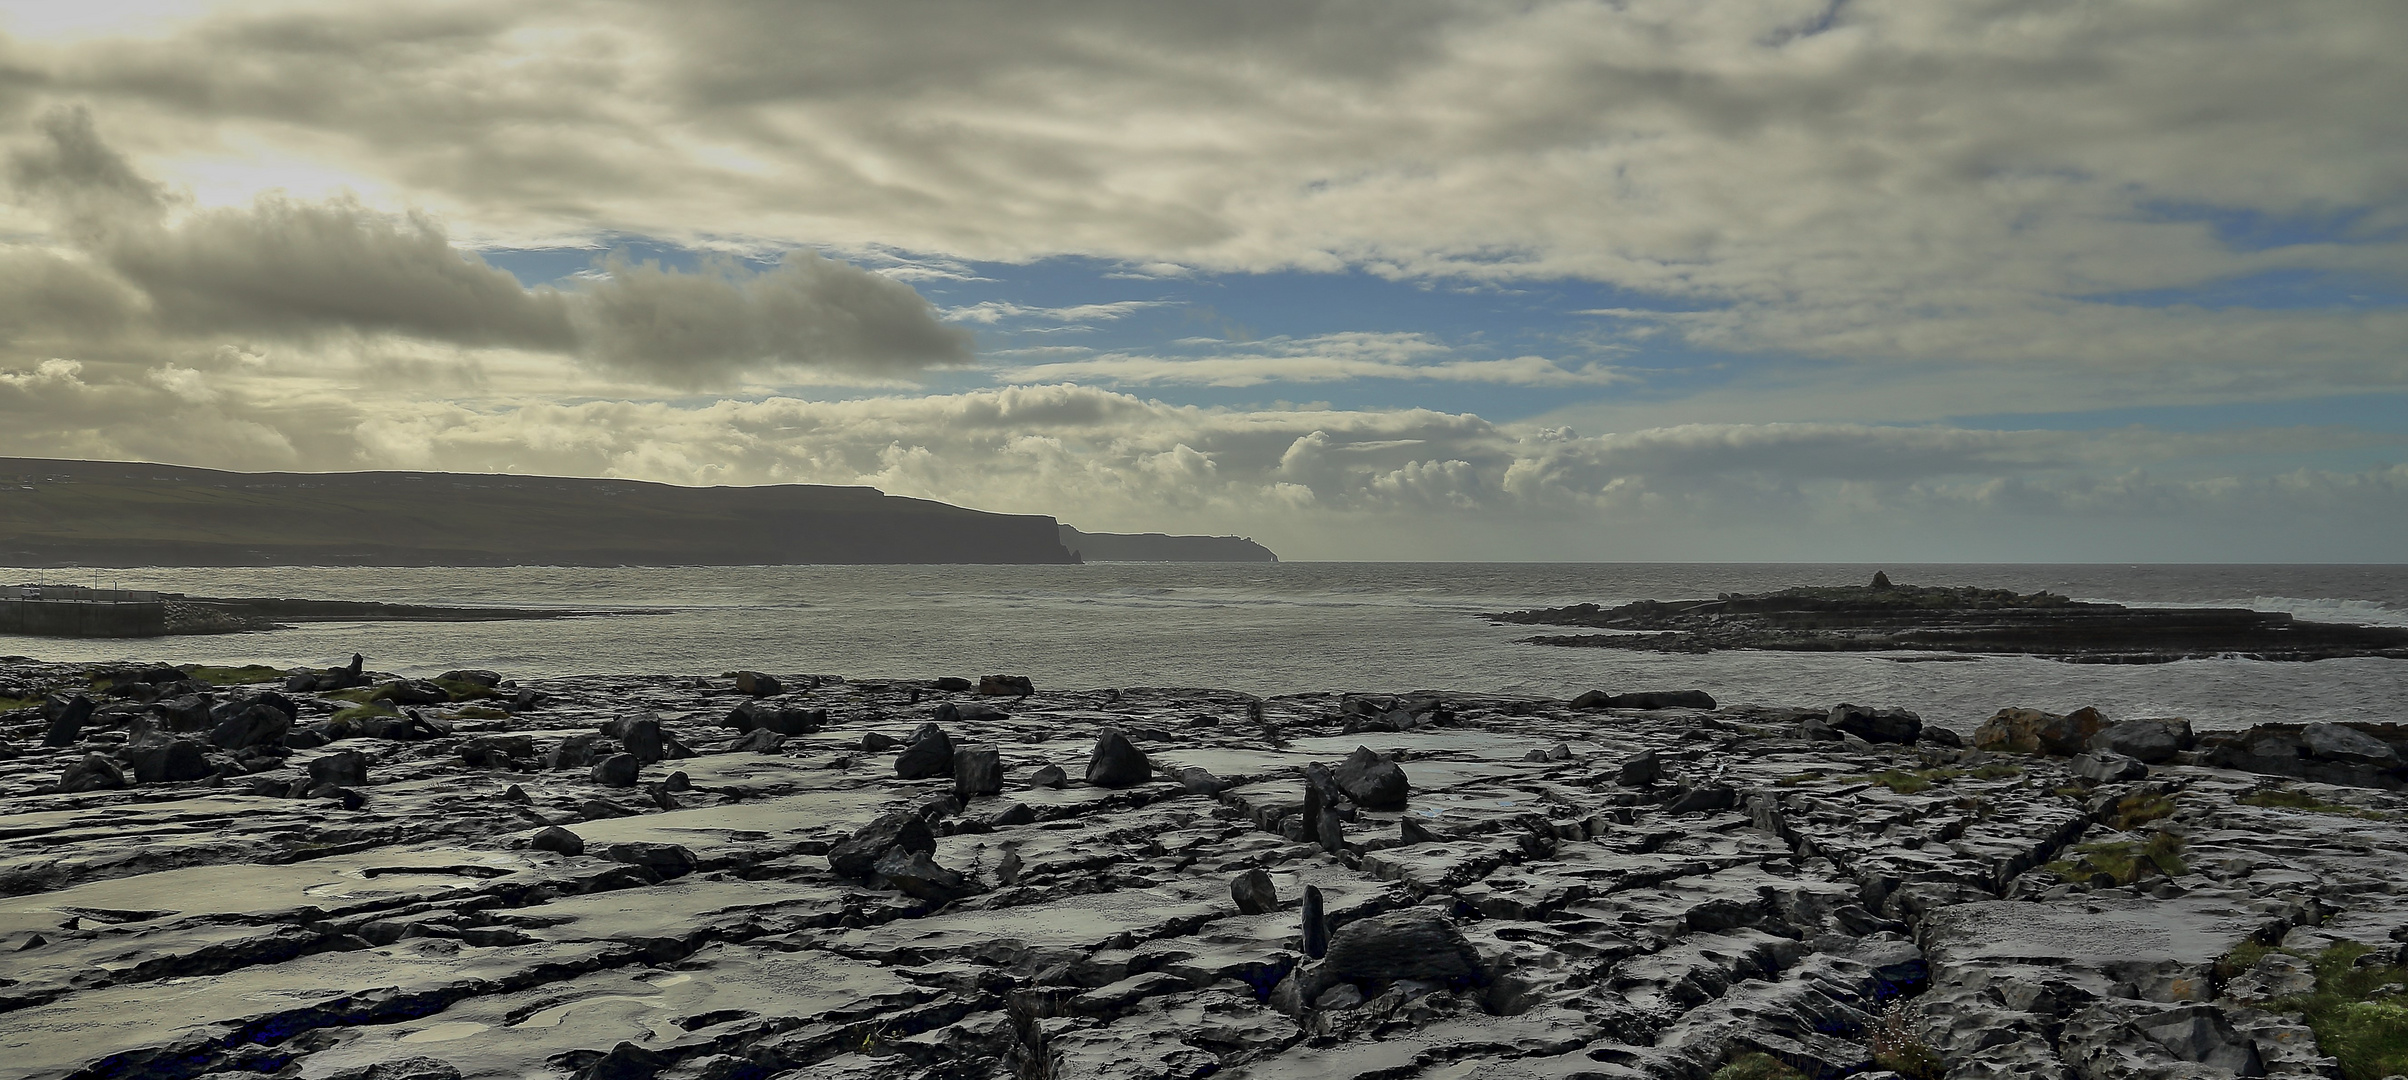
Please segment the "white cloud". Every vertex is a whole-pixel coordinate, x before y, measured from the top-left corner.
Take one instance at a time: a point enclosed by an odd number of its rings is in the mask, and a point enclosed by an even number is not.
[[[997,372],[1002,381],[1024,384],[1079,380],[1138,385],[1183,385],[1240,388],[1275,383],[1325,383],[1371,379],[1481,383],[1536,387],[1600,386],[1627,381],[1628,377],[1595,361],[1571,365],[1539,356],[1487,359],[1454,358],[1455,350],[1423,334],[1349,332],[1296,339],[1277,338],[1251,343],[1256,348],[1187,356],[1154,356],[1107,353],[1010,368]],[[1195,339],[1174,344],[1227,347],[1220,339]]]

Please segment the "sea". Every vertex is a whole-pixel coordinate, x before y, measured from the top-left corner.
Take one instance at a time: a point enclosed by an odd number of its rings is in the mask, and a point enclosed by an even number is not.
[[[1929,722],[1967,731],[2001,707],[2099,708],[2112,719],[2184,716],[2201,728],[2234,728],[2267,721],[2408,721],[2408,660],[2337,659],[2303,663],[2224,657],[2150,665],[2092,665],[2004,655],[1941,663],[1925,653],[1809,654],[1734,651],[1671,655],[1521,644],[1539,628],[1493,624],[1482,613],[1589,602],[1605,605],[1866,582],[1880,569],[1900,584],[1985,586],[2142,606],[2248,607],[2318,621],[2408,627],[2408,565],[1994,565],[1289,563],[1267,564],[1102,563],[1079,566],[817,566],[588,568],[149,568],[114,570],[0,570],[0,582],[43,580],[213,596],[267,596],[431,604],[625,610],[625,614],[552,620],[454,623],[331,622],[240,634],[121,640],[0,637],[0,652],[63,662],[148,661],[325,666],[363,653],[372,669],[415,675],[478,667],[520,677],[613,673],[716,675],[742,668],[865,679],[1026,674],[1041,688],[1194,687],[1257,693],[1446,691],[1568,697],[1583,691],[1705,690],[1724,703],[1823,708],[1839,702],[1912,709]]]

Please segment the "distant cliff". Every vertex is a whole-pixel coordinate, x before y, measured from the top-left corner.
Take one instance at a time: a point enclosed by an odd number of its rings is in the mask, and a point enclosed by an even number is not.
[[[1248,538],[1229,536],[1172,536],[1158,533],[1132,534],[1085,533],[1063,524],[1059,529],[1060,543],[1087,561],[1249,562],[1278,562],[1277,555]]]
[[[735,565],[818,563],[1074,563],[1050,516],[985,513],[931,501],[888,496],[872,488],[801,485],[696,488],[623,480],[416,472],[236,473],[153,464],[0,458],[0,564],[101,566],[168,565]]]

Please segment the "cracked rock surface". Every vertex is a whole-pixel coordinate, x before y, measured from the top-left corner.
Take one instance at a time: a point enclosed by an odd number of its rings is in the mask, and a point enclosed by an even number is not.
[[[1906,1031],[1956,1077],[2336,1076],[2306,1027],[2260,1006],[2314,978],[2282,951],[2237,971],[2220,962],[2242,943],[2387,942],[2408,924],[2397,868],[2408,796],[2220,768],[2199,750],[2085,781],[2064,758],[1971,750],[1931,728],[1916,742],[1867,742],[1821,709],[1572,708],[1569,702],[1436,693],[1275,697],[1183,689],[1052,691],[1012,679],[852,682],[826,675],[430,679],[378,698],[391,676],[215,688],[148,667],[129,679],[76,666],[8,663],[0,677],[38,704],[0,719],[0,1075],[36,1077],[821,1077],[1704,1078],[1743,1054],[1766,1053],[1813,1077],[1875,1071],[1876,1031]],[[2241,801],[2277,783],[2328,812]],[[2375,757],[2369,745],[2326,731],[2319,752]],[[176,769],[143,765],[147,748],[188,741]],[[1865,711],[1864,730],[1906,731],[1897,717]]]

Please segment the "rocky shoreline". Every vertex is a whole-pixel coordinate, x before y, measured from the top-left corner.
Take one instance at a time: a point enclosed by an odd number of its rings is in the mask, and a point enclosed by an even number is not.
[[[2276,661],[2307,661],[2347,657],[2408,658],[2408,628],[2301,622],[2286,613],[2216,608],[2132,608],[2117,604],[2075,601],[2046,591],[2024,594],[1999,589],[1894,585],[1881,573],[1867,586],[1801,587],[1765,594],[1724,594],[1712,599],[1636,602],[1611,608],[1589,604],[1488,614],[1497,623],[1583,627],[1613,631],[1605,634],[1547,635],[1523,639],[1530,644],[1677,653],[1741,649],[1806,652],[1925,651],[1947,654],[2024,654],[2077,663],[2142,664],[2226,656]]]
[[[1052,690],[1010,677],[861,682],[809,675],[392,678],[364,666],[298,672],[157,665],[108,668],[1,661],[0,808],[0,1076],[177,1078],[226,1073],[333,1080],[440,1080],[447,1077],[1156,1077],[1559,1078],[2384,1076],[2408,1030],[2408,904],[2396,870],[2408,838],[2407,731],[2393,725],[2276,725],[2204,735],[2182,723],[2008,708],[1970,734],[1934,728],[1903,709],[1726,707],[1695,691],[1550,700],[1430,692],[1256,697],[1205,689]]]

